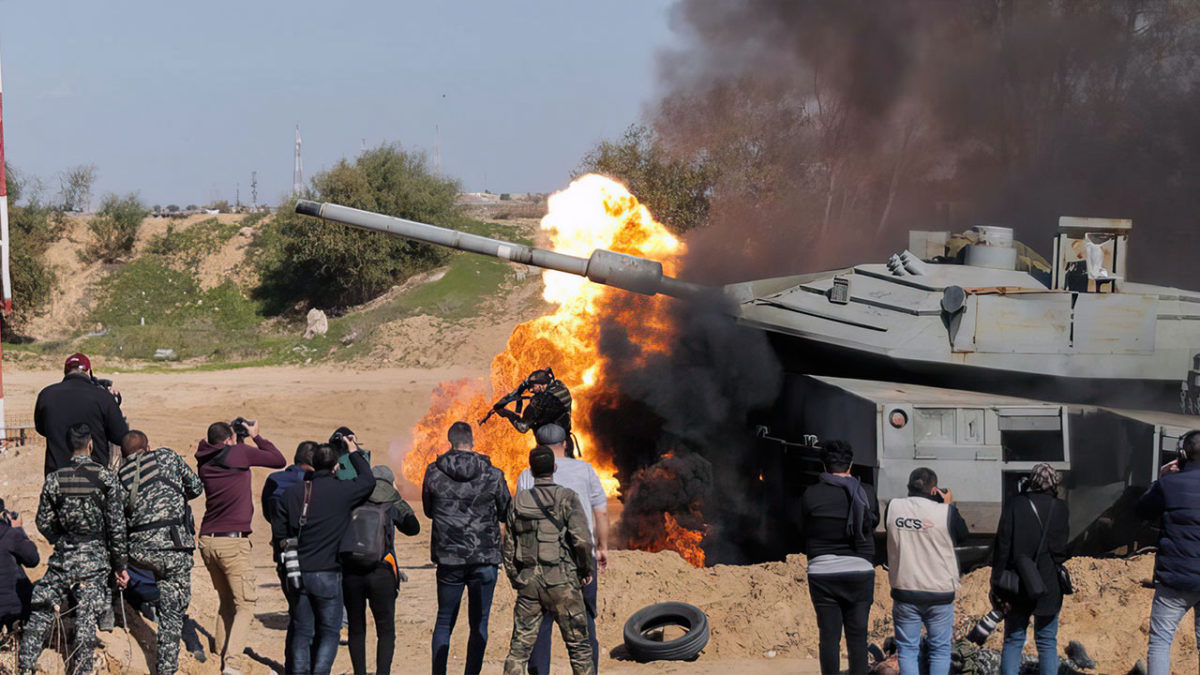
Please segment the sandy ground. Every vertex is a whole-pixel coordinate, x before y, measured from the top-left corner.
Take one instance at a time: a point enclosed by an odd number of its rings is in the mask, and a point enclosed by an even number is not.
[[[816,672],[816,624],[808,597],[803,556],[761,565],[693,569],[673,553],[615,552],[611,570],[601,577],[598,622],[605,672],[796,673]],[[323,438],[336,426],[348,423],[374,452],[396,469],[407,446],[409,429],[425,410],[432,387],[446,379],[480,374],[478,368],[347,370],[326,367],[172,373],[112,373],[126,396],[125,410],[133,426],[145,430],[155,444],[172,446],[189,459],[208,422],[242,414],[259,419],[263,433],[288,453],[303,438]],[[1080,592],[1068,600],[1062,616],[1060,640],[1081,640],[1105,673],[1123,673],[1144,654],[1152,589],[1148,585],[1154,558],[1146,556],[1130,559],[1081,559],[1070,562]],[[668,600],[693,602],[709,614],[713,638],[703,655],[693,663],[638,664],[618,659],[622,625],[631,613],[648,604]],[[397,607],[396,672],[426,672],[436,604],[434,571],[428,560],[428,522],[420,536],[398,539],[398,555],[410,581],[402,587]],[[286,609],[269,556],[266,523],[256,514],[253,538],[260,597],[248,641],[255,658],[249,673],[268,673],[282,661]],[[32,520],[41,481],[42,446],[36,444],[0,455],[0,497]],[[120,629],[105,637],[108,672],[143,673],[153,648],[146,629],[134,632],[143,643],[132,642]],[[513,591],[502,578],[496,589],[484,672],[499,673],[510,633]],[[54,371],[18,372],[5,371],[6,403],[11,415],[31,409],[37,390],[58,378]],[[959,602],[959,635],[986,610],[987,569],[965,576]],[[193,571],[193,614],[210,634],[217,602],[202,564]],[[879,642],[892,631],[886,573],[878,571],[871,637]],[[1195,672],[1196,646],[1189,620],[1174,649],[1178,672]],[[451,648],[451,671],[462,669],[466,637],[460,625]],[[215,658],[202,665],[184,654],[181,673],[218,673]],[[59,656],[47,651],[41,662],[47,672],[61,672]],[[333,672],[349,671],[349,655],[342,648]],[[556,640],[556,671],[566,671],[565,654]],[[254,471],[255,495],[269,471]],[[50,551],[45,541],[29,528],[45,555]],[[203,499],[195,502],[199,518]]]
[[[776,587],[794,585],[795,564],[694,570],[673,553],[652,554],[622,550],[613,554],[612,570],[601,578],[599,610],[603,670],[614,672],[817,672],[808,652],[788,648],[814,625],[809,606],[796,589],[780,595]],[[124,409],[132,425],[147,432],[153,444],[173,447],[189,459],[209,422],[242,414],[259,419],[262,432],[288,455],[300,439],[325,437],[340,424],[349,424],[376,454],[398,469],[412,425],[425,411],[432,388],[442,380],[480,374],[462,369],[394,369],[366,371],[313,367],[177,373],[111,373],[125,395]],[[614,659],[609,652],[621,644],[621,628],[630,614],[648,603],[677,599],[727,609],[721,622],[714,613],[713,638],[708,651],[695,663],[643,665]],[[398,537],[398,555],[410,581],[402,586],[397,608],[396,672],[427,672],[436,600],[434,570],[428,558],[428,521],[424,521],[422,534],[412,538]],[[260,596],[248,643],[255,660],[248,673],[268,673],[282,662],[286,605],[280,592],[269,553],[267,525],[256,512],[253,539]],[[0,493],[11,508],[28,515],[31,524],[40,488],[43,447],[37,443],[0,455]],[[514,593],[503,578],[496,589],[484,672],[499,672],[507,649]],[[145,673],[146,656],[154,653],[145,628],[134,631],[144,644],[132,643],[120,629],[104,636],[109,672]],[[5,402],[11,416],[32,408],[38,389],[58,379],[54,371],[17,372],[5,370]],[[211,634],[217,599],[198,555],[193,575],[192,615]],[[786,615],[807,613],[807,628],[781,623],[765,635],[747,636],[739,625],[760,622],[764,591]],[[460,625],[451,647],[451,671],[462,669],[467,635]],[[214,658],[202,665],[184,653],[181,659],[181,673],[218,673]],[[59,656],[47,651],[40,664],[48,673],[61,671]],[[349,672],[349,653],[342,648],[333,672]],[[556,668],[567,669],[565,653],[556,639]],[[255,495],[270,471],[254,470]],[[30,533],[46,556],[50,546],[29,526]],[[194,502],[199,519],[203,511],[203,498]],[[763,655],[774,647],[778,656],[770,660]],[[30,576],[37,579],[45,568],[42,564]]]

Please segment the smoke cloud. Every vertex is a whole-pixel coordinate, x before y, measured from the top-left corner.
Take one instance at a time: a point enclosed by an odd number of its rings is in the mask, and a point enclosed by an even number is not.
[[[730,533],[750,507],[746,499],[744,462],[753,439],[747,432],[750,415],[774,402],[782,383],[781,368],[763,332],[739,326],[732,319],[734,307],[728,298],[719,295],[669,304],[675,335],[666,349],[645,350],[631,336],[624,322],[604,320],[599,348],[607,364],[606,377],[615,384],[609,397],[592,406],[591,428],[598,444],[611,451],[622,487],[624,505],[618,535],[623,544],[640,549],[663,535],[664,513],[670,513],[682,527],[710,532],[704,543],[711,562],[742,562],[739,546],[733,545]],[[604,312],[613,317],[625,315],[639,298],[615,294]]]
[[[1193,119],[1200,102],[1200,5],[1189,0],[962,0],[828,1],[820,0],[678,1],[671,17],[686,46],[661,56],[662,97],[653,109],[653,125],[672,152],[713,162],[722,173],[713,194],[710,224],[689,236],[688,275],[715,283],[810,271],[877,259],[905,246],[907,229],[961,230],[977,224],[1004,224],[1045,255],[1060,215],[1132,218],[1135,222],[1130,275],[1144,281],[1192,285],[1190,252],[1200,241],[1193,219],[1200,210],[1200,128]],[[1171,237],[1171,248],[1155,245]]]

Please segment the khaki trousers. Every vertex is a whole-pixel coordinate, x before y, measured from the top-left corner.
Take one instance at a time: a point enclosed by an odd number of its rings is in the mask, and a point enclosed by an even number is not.
[[[219,609],[214,632],[217,650],[224,660],[223,667],[238,670],[242,669],[243,653],[257,598],[257,584],[250,558],[251,552],[251,541],[246,538],[200,536],[199,547],[203,561],[210,574],[215,589],[219,597]]]

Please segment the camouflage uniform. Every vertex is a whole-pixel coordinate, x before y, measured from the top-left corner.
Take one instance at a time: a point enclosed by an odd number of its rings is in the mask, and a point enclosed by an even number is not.
[[[18,665],[21,672],[33,672],[47,635],[55,622],[56,613],[66,609],[69,597],[75,601],[75,642],[72,649],[74,663],[71,672],[92,673],[98,617],[111,598],[107,583],[110,572],[124,570],[126,565],[126,529],[121,507],[120,490],[113,472],[98,464],[88,455],[73,455],[70,465],[48,475],[41,494],[36,520],[38,529],[56,549],[49,559],[46,573],[35,585],[32,598],[32,610],[20,648]]]
[[[157,674],[166,675],[176,672],[183,625],[190,600],[190,577],[193,564],[194,526],[188,501],[203,493],[203,485],[196,473],[172,449],[163,447],[127,457],[118,473],[123,492],[125,513],[128,519],[129,557],[133,563],[153,573],[159,587],[157,649]]]
[[[543,612],[549,612],[559,625],[575,675],[595,673],[588,630],[587,611],[581,590],[582,580],[593,575],[590,535],[578,496],[574,491],[554,484],[551,478],[538,478],[533,489],[518,492],[508,515],[503,547],[503,559],[506,572],[517,594],[514,610],[514,626],[509,653],[504,666],[505,675],[519,675],[525,672],[540,626]],[[538,504],[538,498],[553,519]]]

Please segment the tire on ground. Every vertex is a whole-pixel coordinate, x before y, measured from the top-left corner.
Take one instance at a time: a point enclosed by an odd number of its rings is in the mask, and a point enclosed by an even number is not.
[[[710,636],[707,615],[691,603],[667,602],[648,606],[634,613],[625,624],[623,633],[625,646],[632,658],[642,662],[658,660],[689,660],[695,658],[707,644]],[[661,627],[674,625],[688,629],[684,635],[674,640],[658,641],[646,637],[645,633]]]

